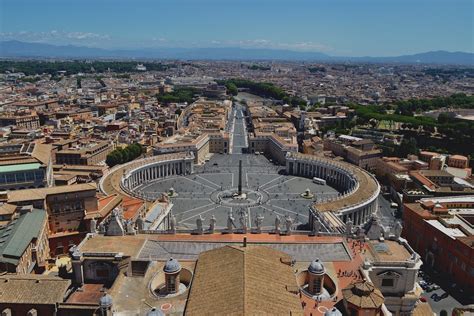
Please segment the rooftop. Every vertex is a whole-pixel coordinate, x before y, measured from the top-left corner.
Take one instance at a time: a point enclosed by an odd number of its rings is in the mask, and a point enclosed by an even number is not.
[[[0,229],[0,261],[13,264],[17,264],[20,258],[32,240],[33,239],[38,237],[45,221],[46,221],[47,214],[45,210],[40,210],[36,209],[32,211],[22,214],[18,218],[11,221],[9,225],[5,226]]]
[[[92,190],[98,189],[95,183],[85,183],[83,184],[79,184],[64,186],[52,187],[46,188],[30,189],[10,191],[8,193],[8,203],[16,203],[24,201],[43,200],[49,195],[69,193],[76,192]]]
[[[55,304],[63,301],[64,296],[72,281],[58,278],[53,278],[49,276],[35,275],[23,275],[19,276],[11,275],[6,276],[0,276],[0,303],[33,304]]]
[[[257,246],[238,247],[233,245],[224,247],[200,253],[197,263],[196,270],[185,311],[185,315],[222,314],[230,315],[230,314],[253,315],[260,314],[283,315],[294,315],[303,314],[299,296],[293,292],[297,286],[295,277],[291,266],[282,262],[288,255],[284,253],[267,247]]]
[[[375,261],[388,262],[403,262],[409,260],[412,254],[409,251],[404,245],[396,241],[388,240],[381,241],[373,240],[370,243],[369,252],[372,257]]]
[[[32,170],[36,170],[40,168],[42,164],[38,163],[28,163],[24,164],[8,165],[0,166],[0,173],[15,172]]]

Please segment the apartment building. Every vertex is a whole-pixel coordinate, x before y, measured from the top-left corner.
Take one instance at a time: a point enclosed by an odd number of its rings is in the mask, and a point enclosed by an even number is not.
[[[0,146],[0,190],[14,190],[32,188],[48,187],[53,185],[51,150],[51,145],[32,142],[9,144]]]
[[[105,161],[108,154],[113,151],[114,147],[112,143],[107,141],[102,141],[100,142],[93,142],[87,143],[79,142],[75,142],[67,148],[57,151],[55,155],[56,159],[56,164],[79,165],[95,165],[103,163]]]

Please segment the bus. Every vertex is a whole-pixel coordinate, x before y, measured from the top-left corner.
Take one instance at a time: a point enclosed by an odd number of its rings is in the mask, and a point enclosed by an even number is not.
[[[326,185],[326,181],[324,179],[316,178],[318,177],[313,177],[313,182],[317,184],[324,185]]]

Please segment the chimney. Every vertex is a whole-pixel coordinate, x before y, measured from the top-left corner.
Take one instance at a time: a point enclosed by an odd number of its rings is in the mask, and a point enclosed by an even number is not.
[[[243,247],[247,247],[247,238],[248,237],[244,236],[243,241]]]

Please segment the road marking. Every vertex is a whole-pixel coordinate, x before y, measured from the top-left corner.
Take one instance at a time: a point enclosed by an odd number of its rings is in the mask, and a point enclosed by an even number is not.
[[[201,206],[191,209],[190,209],[186,211],[178,213],[181,215],[197,210],[201,208],[210,207],[208,206],[215,205],[214,201],[213,203],[208,204]]]
[[[186,177],[183,178],[186,179],[190,181],[198,184],[208,188],[214,191],[216,188],[211,187],[207,185],[194,180],[190,179]]]
[[[265,190],[268,190],[279,185],[281,185],[287,182],[291,181],[298,178],[295,177],[293,177],[289,179],[282,182],[269,187],[265,188]]]
[[[214,210],[221,206],[222,205],[217,205],[214,207],[209,209],[192,216],[182,220],[181,222],[185,222],[200,215],[202,215]],[[223,206],[221,207],[226,207],[227,206]]]
[[[270,203],[272,201],[270,200],[267,204],[273,207],[275,207],[282,210],[290,213],[297,214],[299,216],[301,216],[307,218],[309,217],[306,215],[300,214],[300,213],[289,210]]]
[[[261,188],[265,188],[263,187],[270,183],[277,180],[278,179],[282,177],[284,177],[280,175],[279,177],[275,178],[260,186]]]

